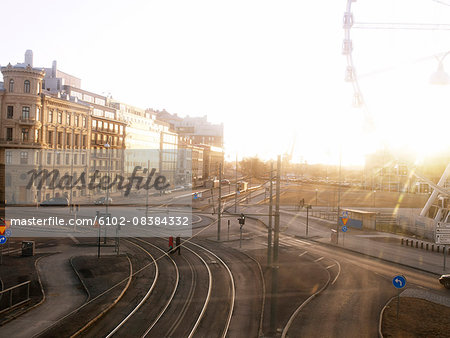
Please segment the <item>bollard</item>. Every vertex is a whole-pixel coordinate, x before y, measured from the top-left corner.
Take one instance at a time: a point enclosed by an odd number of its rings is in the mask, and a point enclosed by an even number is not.
[[[440,247],[438,246],[436,246],[436,252],[439,253],[440,249]]]
[[[432,244],[431,247],[431,251],[435,252],[434,251],[434,244]]]
[[[414,241],[412,239],[411,241],[411,247],[415,246],[414,245]]]
[[[423,249],[424,245],[423,247],[423,242],[421,242],[421,249]]]
[[[404,239],[402,237],[401,241],[401,245],[404,245]]]
[[[429,248],[429,244],[427,242],[426,247],[427,252]]]
[[[416,241],[416,246],[414,247],[418,248],[418,241]]]
[[[409,240],[407,238],[406,240],[406,246],[410,245],[409,244]]]

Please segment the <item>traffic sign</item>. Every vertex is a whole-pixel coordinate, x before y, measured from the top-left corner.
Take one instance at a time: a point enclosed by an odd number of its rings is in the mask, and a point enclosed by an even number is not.
[[[344,225],[345,226],[348,221],[349,217],[348,215],[348,211],[343,211],[342,214],[342,222]]]
[[[197,199],[198,198],[198,194],[196,193],[194,193],[194,199]]]
[[[6,243],[7,241],[7,237],[2,235],[1,237],[0,235],[0,244],[2,245]]]
[[[4,224],[0,224],[0,235],[4,235],[6,229],[6,225]]]
[[[347,226],[344,225],[342,228],[343,233],[344,232],[347,232],[348,229]]]
[[[6,229],[5,232],[5,234],[3,234],[7,237],[11,237],[12,233],[10,229]]]
[[[393,278],[392,282],[395,288],[400,289],[405,287],[406,285],[406,278],[402,275],[398,275]]]

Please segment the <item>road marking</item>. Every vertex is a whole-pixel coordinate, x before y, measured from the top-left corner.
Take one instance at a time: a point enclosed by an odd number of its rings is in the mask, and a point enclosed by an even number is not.
[[[307,253],[307,251],[305,251],[301,254],[299,254],[299,257],[301,257]]]
[[[80,244],[79,240],[78,240],[72,235],[68,235],[71,240],[72,238],[72,241],[76,244]]]
[[[331,284],[333,285],[337,280],[339,276],[341,271],[341,267],[339,262],[336,260],[335,261],[338,265],[338,273],[335,278]]]
[[[313,262],[318,262],[322,260],[324,257],[321,257],[317,259]]]
[[[328,269],[329,269],[335,266],[337,264],[332,264],[334,265],[331,265],[325,268]]]

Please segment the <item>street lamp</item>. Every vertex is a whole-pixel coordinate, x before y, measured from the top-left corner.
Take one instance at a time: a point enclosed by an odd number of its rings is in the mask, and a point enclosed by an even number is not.
[[[431,75],[430,79],[430,83],[436,85],[448,85],[450,82],[450,77],[444,70],[443,62],[445,58],[449,53],[450,55],[450,51],[448,52],[447,52],[441,57],[440,58],[436,56],[439,62],[437,70]]]
[[[315,191],[316,195],[316,203],[315,204],[317,208],[318,202],[318,190],[316,187]]]
[[[376,190],[373,190],[373,208],[375,208],[375,195],[376,197],[375,193],[376,195]]]
[[[106,191],[106,197],[105,206],[106,216],[108,220],[108,224],[110,224],[110,219],[108,211],[109,199],[109,191],[111,179],[110,175],[111,159],[111,144],[110,146],[111,141],[111,137],[109,137],[108,141],[109,142],[103,145],[107,149],[108,153],[108,169],[107,173],[108,177]],[[104,244],[106,244],[106,238],[107,226],[105,226]]]

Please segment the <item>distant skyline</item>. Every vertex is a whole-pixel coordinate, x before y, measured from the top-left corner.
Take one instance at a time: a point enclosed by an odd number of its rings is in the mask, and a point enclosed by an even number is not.
[[[360,76],[361,87],[376,126],[376,130],[369,134],[364,128],[363,112],[351,107],[353,92],[350,85],[344,82],[346,62],[340,51],[344,34],[341,23],[347,1],[311,2],[285,1],[229,1],[225,3],[206,1],[79,1],[75,3],[49,1],[2,2],[3,13],[21,14],[4,16],[0,25],[3,32],[0,66],[21,62],[26,49],[33,49],[35,66],[50,67],[53,60],[57,60],[59,69],[82,79],[82,88],[104,95],[110,93],[115,99],[143,108],[163,109],[181,116],[207,116],[212,123],[224,122],[226,154],[231,158],[257,155],[264,159],[289,151],[295,141],[293,160],[311,163],[338,163],[341,152],[343,164],[362,164],[367,153],[384,146],[391,148],[406,148],[417,152],[420,157],[436,150],[450,149],[446,129],[449,124],[450,86],[437,88],[428,83],[429,76],[437,69],[437,62],[433,55],[450,50],[449,31],[352,30],[355,65]],[[355,22],[386,22],[450,23],[450,7],[431,0],[382,0],[374,2],[356,1],[352,5]],[[450,71],[450,56],[443,65]]]

